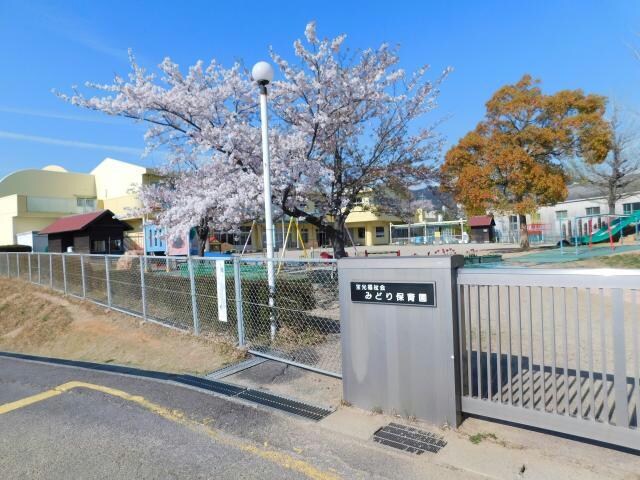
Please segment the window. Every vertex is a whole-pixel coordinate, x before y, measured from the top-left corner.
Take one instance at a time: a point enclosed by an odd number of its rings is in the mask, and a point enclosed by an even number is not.
[[[358,227],[357,230],[357,234],[358,238],[363,239],[365,238],[365,228],[363,227]]]
[[[96,202],[96,200],[92,198],[82,198],[80,197],[76,199],[76,204],[78,211],[83,212],[81,213],[93,211],[95,210]]]
[[[385,236],[385,227],[381,226],[377,226],[379,227],[376,227],[375,232],[376,238],[384,238]]]
[[[301,232],[301,236],[303,243],[307,244],[309,241],[309,233],[307,228],[303,228],[299,231]]]
[[[623,214],[624,214],[628,215],[640,210],[640,202],[636,202],[632,203],[627,203],[623,204]]]
[[[106,241],[104,240],[94,240],[93,243],[92,249],[93,253],[105,253],[106,251]]]
[[[586,210],[586,215],[599,215],[600,213],[600,208],[599,206],[597,207],[587,207]]]
[[[559,220],[566,220],[568,217],[568,211],[566,210],[555,211],[556,215],[556,219]]]
[[[109,252],[114,252],[123,251],[123,243],[122,239],[111,239],[110,242],[110,246],[109,244],[110,249]]]

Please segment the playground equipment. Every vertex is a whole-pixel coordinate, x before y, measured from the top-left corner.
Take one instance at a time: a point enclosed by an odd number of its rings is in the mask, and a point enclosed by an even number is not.
[[[619,214],[589,215],[573,217],[573,223],[569,224],[569,219],[563,219],[559,220],[560,241],[559,242],[561,253],[564,253],[564,246],[573,246],[575,250],[575,255],[579,254],[581,246],[588,245],[590,249],[593,244],[602,243],[608,241],[612,250],[615,250],[614,242],[633,226],[635,226],[635,238],[639,240],[640,212],[635,212],[629,215]],[[565,231],[569,234],[565,236]]]
[[[390,224],[390,239],[392,244],[400,245],[415,244],[443,244],[468,243],[468,236],[464,230],[464,225],[467,221],[463,219],[448,221],[439,221],[405,224]]]
[[[299,222],[297,218],[291,217],[289,223],[286,234],[284,238],[282,250],[280,257],[280,261],[278,267],[277,274],[279,274],[282,268],[283,262],[290,233],[293,225],[295,225],[296,237],[299,243],[302,247],[303,251],[301,258],[307,258],[308,256],[307,250],[304,242],[302,236],[299,226]]]
[[[179,238],[173,239],[167,241],[167,236],[164,228],[160,226],[152,224],[144,224],[144,233],[145,253],[152,255],[169,255],[174,256],[187,255],[198,255],[198,243],[195,228],[192,228]]]

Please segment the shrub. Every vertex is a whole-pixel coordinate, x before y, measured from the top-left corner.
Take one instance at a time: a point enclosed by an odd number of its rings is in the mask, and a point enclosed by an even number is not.
[[[0,252],[7,252],[11,253],[20,252],[30,252],[32,251],[32,247],[27,245],[0,245]]]

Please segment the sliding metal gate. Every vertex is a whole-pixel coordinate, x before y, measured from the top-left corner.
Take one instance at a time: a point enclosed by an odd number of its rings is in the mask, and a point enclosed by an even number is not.
[[[459,269],[457,278],[460,343],[461,405],[464,413],[494,418],[633,448],[640,449],[639,415],[640,411],[639,337],[640,321],[639,306],[640,270],[595,270],[475,269]]]

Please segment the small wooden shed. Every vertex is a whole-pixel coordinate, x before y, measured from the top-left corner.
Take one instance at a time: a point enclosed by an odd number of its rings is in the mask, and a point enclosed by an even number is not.
[[[477,243],[490,243],[495,241],[495,222],[492,215],[483,215],[481,216],[475,216],[470,218],[468,223],[471,231],[471,241]]]
[[[116,219],[110,210],[101,210],[94,212],[60,218],[39,232],[48,235],[48,252],[64,253],[72,246],[75,253],[107,254],[124,254],[124,247],[123,232],[133,228],[121,220]]]

